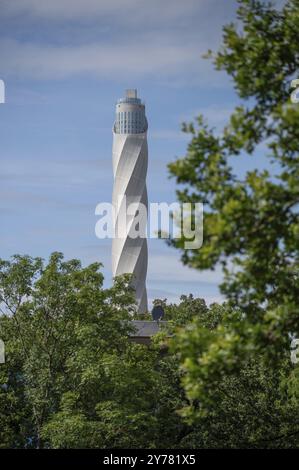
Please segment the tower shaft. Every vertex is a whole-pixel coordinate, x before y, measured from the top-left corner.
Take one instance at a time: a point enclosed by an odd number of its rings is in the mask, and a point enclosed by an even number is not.
[[[113,170],[114,176],[113,203],[115,214],[114,226],[115,230],[115,236],[112,243],[112,270],[113,276],[128,273],[132,274],[132,285],[135,289],[138,312],[143,313],[148,310],[146,284],[146,279],[148,259],[146,232],[148,202],[146,184],[146,180],[148,161],[147,130],[147,122],[145,114],[145,107],[137,96],[136,90],[127,90],[126,97],[118,101],[116,107],[116,117],[113,132]],[[139,233],[136,237],[136,228]]]

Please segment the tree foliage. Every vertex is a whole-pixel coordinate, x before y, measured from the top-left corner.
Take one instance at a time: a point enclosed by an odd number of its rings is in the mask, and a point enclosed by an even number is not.
[[[222,292],[236,305],[247,311],[257,312],[258,308],[266,303],[270,309],[283,301],[291,306],[296,303],[299,296],[298,271],[299,223],[298,219],[299,181],[298,151],[299,147],[299,106],[290,102],[290,80],[299,74],[299,53],[297,45],[299,38],[299,0],[289,0],[280,12],[268,3],[253,0],[241,0],[238,12],[239,25],[231,24],[224,28],[223,46],[217,54],[210,53],[217,69],[224,70],[232,77],[236,91],[241,100],[221,133],[210,127],[203,116],[199,116],[197,123],[185,124],[183,129],[191,134],[187,155],[169,165],[170,173],[182,187],[177,193],[180,202],[204,202],[206,206],[204,225],[204,244],[200,250],[184,250],[184,239],[172,243],[182,251],[182,260],[191,266],[200,269],[214,268],[219,262],[224,268],[225,279],[222,285]],[[242,180],[234,169],[235,159],[252,159],[256,151],[257,168],[246,172]],[[259,168],[258,158],[262,154],[267,155],[269,162],[266,168]]]
[[[290,102],[290,79],[299,77],[299,0],[288,0],[280,11],[269,3],[253,0],[239,0],[238,23],[224,27],[223,46],[216,54],[209,52],[217,69],[226,71],[232,78],[240,101],[221,133],[210,127],[201,115],[195,123],[183,125],[191,137],[186,156],[169,165],[170,172],[180,186],[177,195],[180,202],[205,202],[204,243],[200,250],[184,250],[184,240],[175,240],[171,243],[182,252],[182,261],[197,269],[214,269],[219,263],[224,269],[224,279],[221,288],[228,301],[224,304],[207,306],[204,300],[184,295],[178,304],[168,304],[166,298],[155,301],[164,306],[169,327],[168,332],[156,336],[149,347],[130,341],[131,319],[137,317],[129,276],[117,277],[112,288],[104,289],[100,263],[83,267],[78,260],[65,261],[61,253],[53,253],[48,263],[38,258],[15,256],[10,261],[0,260],[0,338],[5,341],[6,363],[0,365],[0,447],[27,448],[135,448],[226,447],[271,448],[299,447],[299,368],[290,362],[290,336],[299,334],[298,293],[299,201],[298,128],[299,106]],[[234,169],[236,159],[257,159],[264,154],[268,155],[268,167],[248,171],[241,179]],[[167,341],[171,349],[161,348]]]
[[[299,0],[288,0],[280,11],[273,4],[254,0],[239,0],[238,23],[224,27],[223,45],[217,53],[208,52],[217,69],[226,71],[232,79],[240,102],[231,115],[228,124],[219,132],[209,126],[203,116],[199,116],[196,123],[184,124],[183,130],[192,135],[186,156],[168,165],[170,172],[180,186],[176,194],[181,202],[204,202],[206,206],[204,221],[204,242],[201,250],[184,250],[184,240],[173,240],[172,245],[181,250],[183,262],[197,269],[213,269],[220,264],[223,268],[224,279],[220,289],[228,301],[228,309],[215,329],[210,332],[195,320],[178,334],[174,350],[179,354],[184,374],[183,383],[190,403],[182,411],[189,421],[203,426],[204,445],[260,447],[287,447],[298,446],[299,427],[298,414],[298,367],[290,362],[290,338],[299,335],[298,301],[299,297],[298,269],[299,265],[299,129],[298,125],[299,105],[290,101],[292,78],[299,78]],[[240,178],[235,169],[235,161],[255,158],[257,169],[245,171],[245,176]],[[263,168],[259,160],[263,154],[269,162]]]
[[[1,365],[0,410],[2,447],[91,447],[167,447],[177,440],[187,426],[175,411],[184,394],[179,382],[178,364],[169,357],[161,355],[159,345],[154,342],[150,348],[133,343],[128,339],[132,328],[130,321],[135,308],[134,294],[130,286],[130,278],[126,276],[117,278],[112,288],[103,290],[103,277],[98,263],[83,268],[78,260],[64,261],[62,254],[54,253],[46,265],[41,259],[35,259],[25,256],[14,256],[11,261],[0,261],[0,302],[2,313],[0,320],[0,336],[6,345],[6,363]]]

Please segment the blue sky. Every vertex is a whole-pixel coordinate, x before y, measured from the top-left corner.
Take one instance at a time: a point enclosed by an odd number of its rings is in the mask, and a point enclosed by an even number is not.
[[[184,154],[189,138],[180,131],[181,123],[203,112],[213,126],[222,126],[237,101],[232,84],[225,74],[214,71],[209,61],[200,57],[209,48],[216,49],[220,43],[222,25],[235,19],[236,2],[231,0],[53,0],[0,0],[0,78],[6,82],[6,103],[0,106],[0,140],[1,171],[0,175],[1,257],[6,258],[15,253],[46,257],[53,251],[62,251],[67,258],[78,257],[86,264],[95,261],[104,262],[105,286],[111,285],[110,249],[111,240],[97,240],[94,230],[97,219],[94,213],[97,203],[111,200],[113,180],[111,154],[114,105],[126,88],[136,88],[145,102],[149,124],[149,169],[147,182],[150,202],[175,201],[175,182],[168,178],[167,163]],[[178,252],[159,240],[149,240],[148,299],[164,297],[176,302],[180,294],[194,293],[210,302],[222,300],[217,286],[222,277],[220,271],[201,273],[181,265]]]

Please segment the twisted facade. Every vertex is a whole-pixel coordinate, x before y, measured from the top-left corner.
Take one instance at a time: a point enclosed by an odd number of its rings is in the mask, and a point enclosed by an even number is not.
[[[147,302],[146,281],[148,258],[146,231],[147,220],[140,204],[147,209],[148,205],[146,182],[146,178],[148,162],[147,131],[147,122],[145,114],[145,106],[137,96],[136,90],[127,90],[126,97],[119,100],[116,105],[116,117],[113,129],[113,170],[114,176],[113,203],[115,214],[114,226],[115,230],[115,236],[112,243],[112,268],[113,276],[129,273],[133,274],[132,283],[136,293],[136,297],[139,313],[145,313],[148,308]],[[136,237],[136,229],[140,235]]]

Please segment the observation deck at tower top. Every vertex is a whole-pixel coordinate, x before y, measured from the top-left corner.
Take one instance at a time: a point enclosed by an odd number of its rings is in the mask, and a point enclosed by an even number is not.
[[[127,103],[132,104],[136,104],[138,105],[143,104],[144,106],[144,102],[142,102],[140,98],[137,97],[137,89],[127,89],[126,92],[126,96],[122,98],[118,99],[117,104]]]
[[[116,106],[116,112],[115,121],[114,125],[113,130],[115,134],[142,134],[146,132],[148,127],[147,120],[145,114],[145,106],[141,99],[137,97],[137,89],[127,89],[125,97],[118,100]]]

